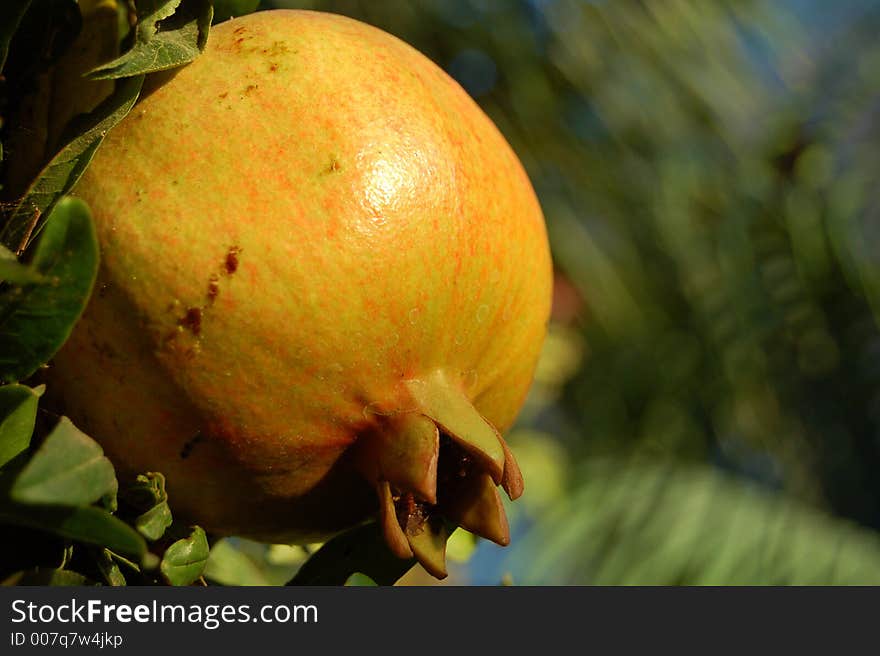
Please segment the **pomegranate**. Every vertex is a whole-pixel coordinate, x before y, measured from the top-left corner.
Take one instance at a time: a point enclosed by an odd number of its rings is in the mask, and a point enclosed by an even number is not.
[[[194,63],[172,74],[158,74],[128,117],[110,133],[75,190],[93,209],[103,256],[96,291],[79,325],[50,368],[49,381],[65,412],[102,444],[121,472],[163,471],[176,512],[216,533],[287,542],[319,541],[378,512],[388,544],[399,557],[417,557],[434,576],[443,577],[446,527],[454,523],[503,545],[510,539],[498,485],[513,499],[524,489],[518,466],[500,434],[514,421],[531,381],[546,327],[551,300],[551,263],[542,212],[521,164],[498,130],[459,86],[422,54],[380,29],[334,14],[273,9],[226,22],[213,28],[205,51]]]

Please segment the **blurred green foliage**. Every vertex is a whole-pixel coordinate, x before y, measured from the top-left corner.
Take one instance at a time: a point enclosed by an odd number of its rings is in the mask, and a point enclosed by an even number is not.
[[[509,567],[514,579],[535,583],[820,582],[879,582],[880,475],[880,260],[878,210],[880,87],[880,5],[854,0],[832,3],[785,0],[431,0],[423,2],[348,0],[273,0],[262,5],[311,8],[344,13],[390,31],[421,50],[458,79],[498,124],[526,165],[545,210],[559,281],[552,331],[535,390],[512,440],[526,468],[527,491],[514,522],[522,537],[505,554],[481,547],[460,581],[493,582]],[[767,546],[790,520],[800,527],[786,547]],[[631,495],[609,507],[602,486]],[[817,557],[796,558],[800,546],[816,543]],[[858,542],[858,557],[833,545]],[[654,550],[679,536],[678,549]],[[765,567],[744,569],[735,563],[761,561]],[[604,463],[600,476],[588,464]],[[689,514],[700,499],[700,517]]]

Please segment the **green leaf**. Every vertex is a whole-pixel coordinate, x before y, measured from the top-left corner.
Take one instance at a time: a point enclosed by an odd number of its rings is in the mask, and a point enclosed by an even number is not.
[[[116,552],[141,559],[147,555],[147,548],[144,539],[132,528],[103,509],[91,506],[85,507],[77,507],[5,503],[0,506],[0,522],[37,529],[75,541],[102,546]]]
[[[99,252],[95,230],[87,205],[78,199],[65,198],[54,210],[33,256],[32,267],[48,280],[44,285],[12,286],[0,292],[0,381],[9,382],[29,377],[62,346],[85,307],[97,274]]]
[[[377,583],[373,579],[366,575],[359,572],[354,572],[345,582],[344,586],[363,587],[377,586]]]
[[[206,578],[221,585],[234,586],[262,586],[271,585],[271,582],[254,560],[240,550],[235,548],[228,540],[224,539],[218,541],[212,546],[204,572]]]
[[[0,73],[4,69],[11,41],[22,19],[30,4],[31,0],[4,0],[0,7]]]
[[[79,573],[63,569],[41,568],[36,568],[31,570],[16,572],[2,581],[2,585],[7,586],[94,586],[98,584]]]
[[[309,552],[305,547],[280,544],[266,544],[237,537],[220,539],[212,543],[208,561],[203,576],[213,583],[229,586],[279,586],[287,583],[309,556]]]
[[[95,561],[98,568],[107,584],[114,587],[126,586],[127,582],[122,572],[111,551],[107,549],[101,549],[95,556]]]
[[[354,528],[335,537],[326,543],[306,561],[288,585],[344,585],[353,574],[359,573],[370,578],[379,585],[392,585],[408,571],[416,563],[415,559],[399,559],[388,549],[380,526],[375,521]]]
[[[151,509],[137,518],[135,526],[142,535],[149,540],[154,541],[160,538],[173,521],[166,502]]]
[[[46,282],[44,277],[41,275],[30,266],[20,263],[14,255],[4,247],[0,246],[0,283],[9,283],[19,285],[42,283]],[[11,258],[7,257],[7,253],[13,256]]]
[[[213,7],[213,23],[216,24],[234,17],[239,17],[254,12],[258,8],[260,0],[214,0]]]
[[[14,384],[0,387],[0,468],[25,450],[29,446],[34,428],[39,398],[43,393],[45,387],[32,388],[21,385]]]
[[[168,498],[165,488],[165,477],[160,473],[152,472],[138,476],[135,483],[124,491],[123,498],[127,503],[141,513],[134,521],[134,525],[145,538],[152,541],[158,540],[172,523],[173,519],[168,503]]]
[[[712,468],[660,462],[631,462],[621,459],[594,460],[580,475],[584,483],[535,526],[524,541],[516,544],[508,569],[524,573],[521,583],[535,585],[852,585],[875,585],[880,583],[880,535],[809,507],[783,495],[728,476]]]
[[[163,555],[160,565],[160,570],[167,583],[177,586],[189,585],[198,579],[202,574],[205,568],[209,553],[209,546],[204,530],[196,526],[189,537],[178,540],[170,545]]]
[[[55,204],[72,189],[88,165],[109,130],[127,115],[137,99],[143,82],[142,76],[127,79],[119,83],[114,93],[83,119],[83,123],[72,130],[76,136],[69,140],[43,169],[11,214],[0,233],[0,241],[12,250],[21,251],[40,230],[39,219],[50,214]]]
[[[140,0],[138,4],[139,21],[137,25],[135,42],[131,49],[118,58],[91,71],[88,76],[93,79],[113,79],[161,71],[187,64],[195,59],[205,47],[213,13],[211,2],[204,0]]]
[[[18,503],[67,505],[72,506],[91,504],[105,495],[115,493],[117,485],[114,469],[98,444],[75,427],[66,416],[62,418],[15,480],[10,490],[10,497]]]

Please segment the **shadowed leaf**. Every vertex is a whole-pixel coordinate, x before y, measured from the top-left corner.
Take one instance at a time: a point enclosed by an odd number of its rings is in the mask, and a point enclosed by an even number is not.
[[[0,468],[26,449],[30,443],[34,427],[39,397],[43,394],[44,387],[32,388],[21,385],[8,385],[0,387]]]
[[[15,32],[23,16],[30,4],[31,0],[5,0],[0,7],[0,71],[1,73],[5,65],[10,43]]]
[[[0,584],[6,586],[94,586],[99,585],[81,574],[69,570],[45,568],[37,568],[32,570],[17,572],[4,579]]]
[[[138,476],[135,483],[125,490],[123,495],[127,503],[142,513],[134,521],[134,525],[145,538],[152,541],[158,540],[172,523],[173,519],[168,503],[168,496],[165,490],[165,477],[160,473],[151,472],[146,474]]]
[[[17,285],[31,284],[45,282],[44,278],[32,268],[17,261],[0,258],[0,283],[6,282]]]
[[[414,558],[401,559],[392,554],[385,541],[383,531],[378,523],[372,522],[352,529],[337,536],[326,543],[306,561],[288,585],[343,585],[352,574],[358,573],[369,577],[379,585],[392,585],[408,571],[416,562]]]
[[[346,586],[361,587],[366,587],[377,586],[377,583],[367,575],[357,572],[349,576],[344,585]]]
[[[21,250],[40,230],[44,224],[34,223],[35,219],[48,216],[57,202],[72,189],[86,168],[109,130],[127,115],[140,93],[143,77],[126,78],[118,84],[114,93],[97,107],[93,112],[83,118],[80,126],[72,128],[73,136],[42,170],[11,214],[0,232],[0,241],[12,250]]]
[[[132,528],[103,509],[95,507],[76,507],[6,503],[0,506],[0,522],[42,530],[62,537],[81,542],[103,546],[117,552],[140,559],[147,554],[146,544],[142,537]]]

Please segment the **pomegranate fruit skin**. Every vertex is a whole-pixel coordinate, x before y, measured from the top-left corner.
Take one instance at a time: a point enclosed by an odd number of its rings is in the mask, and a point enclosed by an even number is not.
[[[215,533],[291,542],[316,541],[363,519],[377,509],[376,494],[353,453],[362,436],[421,408],[413,387],[432,379],[463,394],[499,432],[511,426],[528,390],[545,333],[551,299],[551,262],[542,212],[524,169],[502,135],[466,93],[434,63],[395,37],[355,20],[317,12],[272,10],[215,25],[201,57],[173,74],[157,74],[131,113],[111,131],[73,193],[89,202],[96,221],[102,255],[98,283],[86,312],[49,370],[49,388],[67,415],[100,442],[121,473],[164,472],[174,513]]]

